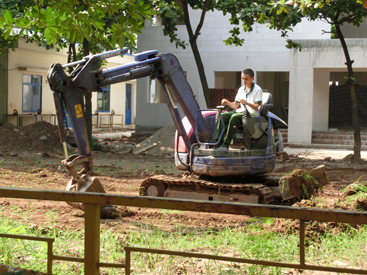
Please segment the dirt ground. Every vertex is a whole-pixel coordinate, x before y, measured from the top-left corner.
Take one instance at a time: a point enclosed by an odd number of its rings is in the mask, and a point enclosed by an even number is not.
[[[56,190],[64,190],[69,179],[69,175],[61,164],[62,157],[62,148],[58,140],[56,127],[42,122],[33,126],[17,127],[7,124],[0,127],[0,186]],[[158,174],[177,175],[183,174],[175,168],[173,154],[168,150],[158,151],[154,154],[143,153],[138,155],[133,153],[138,144],[147,144],[146,135],[134,135],[130,137],[119,137],[99,140],[108,150],[93,152],[95,170],[107,193],[119,194],[138,195],[139,186],[146,177]],[[153,209],[131,208],[118,207],[119,217],[101,220],[101,228],[124,232],[131,230],[141,230],[142,226],[150,228],[156,227],[169,231],[174,231],[180,226],[186,227],[190,230],[205,230],[209,228],[237,227],[245,225],[250,217],[244,216],[190,212],[164,211]],[[272,174],[277,175],[282,175],[296,169],[310,169],[322,164],[326,166],[326,173],[331,183],[324,187],[323,191],[310,200],[298,202],[294,206],[305,207],[315,207],[317,202],[317,207],[356,210],[356,203],[343,204],[343,191],[349,184],[358,181],[360,177],[366,174],[366,163],[356,164],[346,160],[336,160],[327,158],[326,160],[313,160],[296,156],[290,156],[286,161],[282,162],[278,159],[276,163],[276,167]],[[55,228],[72,230],[84,228],[84,220],[82,211],[75,209],[63,202],[39,201],[16,199],[0,198],[0,204],[4,213],[15,218],[26,218],[36,228]],[[157,141],[154,137],[150,137],[153,143]],[[280,225],[278,229],[282,230]]]

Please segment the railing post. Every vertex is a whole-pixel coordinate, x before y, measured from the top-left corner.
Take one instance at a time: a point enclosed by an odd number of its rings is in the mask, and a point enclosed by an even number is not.
[[[48,275],[52,275],[52,271],[53,257],[53,240],[47,242],[48,246],[47,257],[47,273]]]
[[[84,267],[85,271],[84,274],[89,275],[99,275],[99,267],[100,245],[100,205],[92,204],[84,204],[85,208],[85,248]]]
[[[305,220],[300,220],[300,232],[299,230],[300,238],[300,246],[299,244],[300,252],[300,263],[301,267],[304,267],[305,265]]]
[[[131,273],[131,250],[127,247],[123,248],[125,249],[125,275],[130,275]]]

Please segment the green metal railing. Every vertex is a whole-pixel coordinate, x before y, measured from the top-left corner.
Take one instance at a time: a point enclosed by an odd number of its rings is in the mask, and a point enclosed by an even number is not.
[[[273,205],[265,205],[208,201],[200,201],[177,199],[120,195],[116,195],[101,193],[86,193],[59,191],[12,188],[0,187],[0,197],[17,198],[85,203],[85,237],[84,242],[85,258],[77,258],[53,255],[51,239],[45,238],[26,237],[36,240],[41,239],[50,243],[48,250],[48,274],[52,274],[52,260],[56,259],[68,261],[84,262],[85,275],[98,275],[100,267],[112,267],[125,268],[125,274],[130,275],[131,271],[131,252],[140,252],[161,254],[210,259],[215,260],[272,266],[290,268],[358,274],[367,274],[367,270],[321,266],[307,265],[305,259],[305,222],[310,221],[331,222],[361,224],[367,224],[367,212],[302,208]],[[125,247],[126,255],[124,264],[104,263],[99,263],[100,253],[100,205],[117,205],[135,207],[178,210],[254,216],[261,217],[269,217],[300,220],[300,243],[299,247],[300,255],[299,264],[267,261],[230,257],[218,256],[205,254],[134,247]]]

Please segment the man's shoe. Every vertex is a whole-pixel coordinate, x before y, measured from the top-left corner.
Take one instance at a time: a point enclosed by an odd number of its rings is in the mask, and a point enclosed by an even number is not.
[[[225,146],[221,146],[217,148],[216,151],[228,151],[228,148]]]

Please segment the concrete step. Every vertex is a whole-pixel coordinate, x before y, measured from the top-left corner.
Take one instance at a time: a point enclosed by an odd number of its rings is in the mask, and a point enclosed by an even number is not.
[[[279,129],[279,131],[282,135],[283,141],[283,143],[287,143],[288,139],[288,130],[286,129]]]
[[[313,137],[312,142],[314,144],[329,144],[346,145],[353,145],[354,143],[354,139],[328,139],[324,138],[314,139]],[[363,140],[362,138],[361,145],[366,146],[367,146],[367,140]]]
[[[313,133],[312,136],[312,140],[317,139],[322,139],[339,140],[354,140],[354,135],[336,134],[321,134]],[[363,140],[362,134],[361,137]]]
[[[346,135],[354,135],[354,132],[352,131],[341,130],[327,131],[315,131],[314,129],[313,134],[329,134]],[[363,136],[367,136],[367,131],[363,130],[360,131],[362,137],[363,134]]]
[[[312,131],[312,145],[304,145],[306,146],[300,145],[288,144],[288,129],[279,129],[282,134],[285,146],[299,146],[313,148],[319,148],[340,149],[344,149],[353,150],[354,146],[354,131],[337,130],[339,131]],[[363,130],[361,133],[361,149],[366,151],[367,147],[367,131]]]

